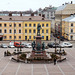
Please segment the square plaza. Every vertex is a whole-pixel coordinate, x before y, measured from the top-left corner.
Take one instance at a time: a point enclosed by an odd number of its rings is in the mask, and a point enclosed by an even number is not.
[[[15,48],[0,48],[0,75],[75,75],[75,48],[74,47],[72,48],[64,48],[67,53],[67,55],[65,56],[67,59],[65,61],[59,62],[55,65],[52,63],[26,63],[28,64],[19,62],[11,61],[11,58],[10,60],[11,56],[4,57],[4,51],[8,50],[9,51],[12,53],[13,52]],[[22,48],[22,51],[30,51],[33,49],[29,48],[31,49],[27,48]],[[52,48],[48,48],[50,49],[46,49],[46,51],[53,51],[56,49]]]

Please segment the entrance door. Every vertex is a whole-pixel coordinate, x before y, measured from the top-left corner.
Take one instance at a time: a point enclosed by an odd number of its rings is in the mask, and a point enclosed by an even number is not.
[[[46,36],[46,40],[48,40],[48,36]]]
[[[4,40],[3,39],[3,36],[0,36],[0,41]]]
[[[73,40],[73,36],[71,34],[70,38],[71,36],[71,40]]]
[[[27,36],[25,36],[25,40],[27,40]]]

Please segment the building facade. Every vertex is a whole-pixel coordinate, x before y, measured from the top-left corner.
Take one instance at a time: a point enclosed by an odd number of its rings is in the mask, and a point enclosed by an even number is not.
[[[40,8],[38,12],[38,15],[44,17],[49,20],[51,20],[51,29],[52,31],[54,27],[53,27],[55,23],[55,12],[57,8],[56,7],[48,6],[50,7],[46,7],[43,9]]]
[[[71,3],[66,3],[61,6],[58,7],[55,13],[55,24],[56,24],[56,27],[53,28],[54,29],[54,31],[56,30],[56,33],[58,35],[64,36],[64,26],[63,26],[63,22],[62,19],[69,17],[70,15],[75,13],[75,4],[74,4],[71,2]],[[55,29],[56,28],[56,29]],[[55,33],[55,32],[54,32]]]
[[[33,15],[29,16],[0,16],[0,35],[1,39],[6,40],[35,40],[35,38],[37,34],[37,26],[39,22],[42,28],[40,33],[42,37],[42,40],[50,40],[51,27],[51,23],[50,20],[48,20],[40,16],[36,16]]]
[[[70,15],[72,16],[66,18],[62,20],[63,22],[63,28],[64,32],[63,35],[65,39],[71,40],[75,40],[75,13],[74,15]]]

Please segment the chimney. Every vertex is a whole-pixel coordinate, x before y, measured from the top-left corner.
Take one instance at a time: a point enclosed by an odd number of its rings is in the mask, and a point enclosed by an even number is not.
[[[73,1],[71,1],[71,4],[73,4]]]
[[[34,13],[31,13],[31,16],[34,16]]]

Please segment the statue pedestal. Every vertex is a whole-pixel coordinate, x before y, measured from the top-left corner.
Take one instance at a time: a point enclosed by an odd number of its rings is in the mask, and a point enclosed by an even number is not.
[[[40,36],[36,36],[36,47],[39,42],[40,44],[41,46],[41,41],[42,37]]]
[[[36,63],[34,62],[46,62],[50,60],[50,59],[51,58],[47,57],[46,52],[45,50],[42,50],[42,45],[41,41],[42,37],[40,36],[36,36],[36,42],[35,51],[34,49],[31,53],[31,55],[28,59],[28,61]]]

